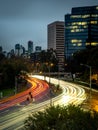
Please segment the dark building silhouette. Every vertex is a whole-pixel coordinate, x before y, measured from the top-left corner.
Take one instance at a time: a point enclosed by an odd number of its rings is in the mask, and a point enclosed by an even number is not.
[[[0,53],[2,53],[3,49],[1,45],[0,48]]]
[[[28,41],[28,54],[34,53],[33,52],[33,42],[32,41]]]
[[[20,48],[21,48],[20,44],[16,44],[15,47],[15,55],[19,56],[20,54]]]
[[[42,49],[41,46],[36,46],[35,48],[35,52],[41,52]]]

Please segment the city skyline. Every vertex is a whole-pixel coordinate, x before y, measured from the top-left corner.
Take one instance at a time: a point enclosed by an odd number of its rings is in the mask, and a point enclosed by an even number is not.
[[[87,0],[89,1],[81,0],[75,0],[77,1],[67,0],[45,0],[39,1],[41,0],[27,0],[29,1],[23,0],[9,0],[9,2],[6,0],[0,0],[0,46],[4,47],[3,48],[3,50],[9,51],[13,48],[14,48],[17,43],[21,44],[25,47],[27,48],[27,44],[29,40],[33,41],[34,45],[35,46],[40,45],[38,46],[42,46],[42,49],[47,49],[47,25],[55,21],[64,21],[64,15],[71,12],[72,7],[76,7],[89,6],[98,5],[98,1],[96,0]]]

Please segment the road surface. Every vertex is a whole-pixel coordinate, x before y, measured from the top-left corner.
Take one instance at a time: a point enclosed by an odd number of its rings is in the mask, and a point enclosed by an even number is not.
[[[31,112],[35,112],[41,110],[43,110],[50,106],[51,103],[55,105],[59,104],[60,105],[67,105],[71,103],[76,104],[74,105],[78,105],[82,103],[86,98],[85,90],[77,85],[60,80],[59,83],[62,88],[63,92],[59,95],[53,98],[50,98],[50,99],[40,103],[31,103],[28,105],[27,105],[20,107],[15,107],[17,108],[11,111],[12,110],[8,109],[6,110],[1,112],[0,115],[0,130],[22,130],[22,129],[24,125],[24,121],[28,115],[30,115]],[[49,77],[46,77],[47,82],[48,81],[50,80],[51,83],[58,84],[58,79],[54,79],[54,78],[49,79]],[[38,79],[43,79],[44,77],[39,76],[37,77],[38,76],[33,76],[33,78],[35,77],[40,78]],[[37,83],[37,78],[36,81]],[[38,81],[39,83],[39,80]]]
[[[14,106],[18,104],[25,104],[25,101],[27,104],[26,100],[27,102],[27,97],[29,101],[32,101],[34,99],[35,100],[38,96],[39,95],[43,93],[47,93],[48,88],[49,90],[49,85],[45,82],[43,80],[39,80],[35,78],[29,78],[26,80],[30,83],[28,84],[31,84],[31,87],[27,89],[27,90],[20,93],[16,94],[15,95],[8,98],[3,98],[5,99],[0,100],[0,111],[6,109],[7,109]]]

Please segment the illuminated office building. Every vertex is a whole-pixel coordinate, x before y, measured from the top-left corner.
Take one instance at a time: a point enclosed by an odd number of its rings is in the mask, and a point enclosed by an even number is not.
[[[66,59],[68,59],[72,58],[74,52],[84,49],[89,46],[91,47],[93,46],[97,46],[98,44],[98,6],[88,6],[84,7],[78,7],[72,8],[71,14],[66,14],[65,17],[65,55]]]

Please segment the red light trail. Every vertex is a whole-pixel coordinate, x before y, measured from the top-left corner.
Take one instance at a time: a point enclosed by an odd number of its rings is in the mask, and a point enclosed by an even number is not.
[[[17,94],[8,98],[0,100],[0,110],[1,110],[17,105],[15,104],[19,104],[27,100],[27,97],[31,95],[28,94],[32,94],[33,98],[47,90],[49,87],[49,85],[44,81],[39,79],[33,78],[28,78],[27,80],[31,85],[31,87],[27,89],[27,90]]]

